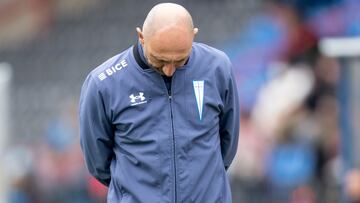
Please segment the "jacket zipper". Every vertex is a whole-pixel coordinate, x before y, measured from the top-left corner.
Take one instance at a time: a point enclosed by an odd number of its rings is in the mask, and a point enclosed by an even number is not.
[[[177,179],[176,154],[176,143],[174,129],[173,115],[172,106],[172,85],[174,77],[174,75],[171,81],[170,92],[168,89],[166,85],[165,80],[164,82],[165,88],[168,96],[170,108],[171,127],[172,135],[172,147],[173,155],[174,179],[174,203],[177,203]]]
[[[176,142],[174,132],[173,118],[172,105],[172,96],[170,93],[169,98],[170,107],[171,119],[172,134],[173,148],[173,156],[174,174],[174,195],[175,203],[177,202],[177,181],[176,158]]]

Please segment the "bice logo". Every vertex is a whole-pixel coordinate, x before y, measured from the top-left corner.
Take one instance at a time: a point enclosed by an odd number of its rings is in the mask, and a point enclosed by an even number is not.
[[[108,77],[114,74],[118,71],[122,70],[123,68],[127,67],[128,64],[126,60],[124,60],[126,59],[122,60],[118,63],[117,63],[114,65],[108,68],[103,72],[101,72],[98,76],[98,77],[100,80],[101,81],[105,80]]]
[[[129,97],[130,98],[131,106],[133,106],[141,104],[147,103],[147,101],[145,97],[143,92],[139,92],[138,95],[131,94]]]

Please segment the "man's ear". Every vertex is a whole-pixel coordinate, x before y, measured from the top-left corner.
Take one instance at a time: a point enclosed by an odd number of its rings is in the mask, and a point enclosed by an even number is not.
[[[144,36],[140,28],[138,26],[136,29],[138,36],[139,41],[143,46],[144,44]]]
[[[198,28],[194,28],[193,31],[194,35],[196,35],[198,33],[199,29]]]

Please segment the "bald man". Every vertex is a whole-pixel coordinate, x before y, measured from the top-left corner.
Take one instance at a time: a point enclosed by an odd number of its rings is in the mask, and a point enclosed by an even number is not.
[[[199,29],[194,28],[191,16],[185,8],[177,4],[165,3],[156,5],[148,14],[141,29],[136,28],[139,39],[138,43],[121,53],[111,58],[93,70],[86,79],[82,88],[80,100],[80,134],[81,144],[88,170],[92,175],[109,188],[108,195],[108,202],[139,203],[231,203],[230,189],[226,171],[235,156],[238,138],[239,124],[239,107],[236,86],[229,59],[223,52],[204,44],[192,42]]]

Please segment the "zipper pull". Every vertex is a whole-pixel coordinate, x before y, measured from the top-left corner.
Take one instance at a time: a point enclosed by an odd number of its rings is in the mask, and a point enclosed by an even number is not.
[[[172,98],[172,95],[169,95],[169,100],[173,99]]]

